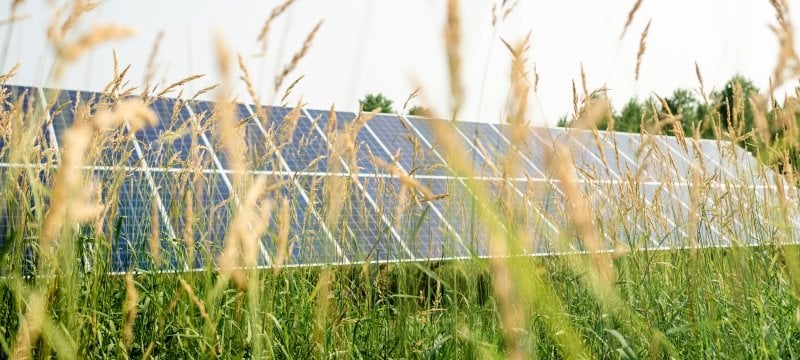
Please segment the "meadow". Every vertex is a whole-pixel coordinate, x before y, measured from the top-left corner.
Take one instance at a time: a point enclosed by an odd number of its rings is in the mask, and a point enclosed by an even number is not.
[[[170,84],[131,84],[120,64],[104,90],[76,100],[53,88],[20,93],[13,85],[16,66],[0,77],[0,130],[2,241],[0,252],[0,340],[2,358],[475,358],[800,358],[800,249],[797,245],[797,181],[792,161],[797,150],[798,93],[768,103],[774,89],[800,74],[799,59],[788,41],[782,50],[771,89],[747,99],[738,91],[725,119],[711,111],[703,120],[716,139],[683,134],[680,113],[644,111],[635,152],[622,148],[627,135],[597,129],[611,108],[603,89],[575,91],[575,110],[566,137],[543,148],[531,146],[528,100],[535,84],[526,59],[530,39],[509,46],[512,87],[507,118],[495,122],[508,129],[505,146],[480,142],[451,121],[429,121],[433,143],[420,143],[408,125],[425,121],[405,115],[363,111],[347,121],[333,110],[314,116],[291,103],[281,112],[263,106],[246,66],[217,38],[218,71],[229,81],[188,94],[185,85],[200,78],[196,74]],[[49,36],[56,54],[52,84],[92,47],[132,35],[128,29],[109,25],[74,34],[73,26],[95,6],[79,3],[54,20]],[[412,153],[366,149],[358,137],[379,121],[393,121],[408,128],[396,138],[409,144]],[[450,1],[446,31],[454,117],[461,99],[458,1]],[[289,79],[313,42],[316,26],[275,82],[288,99],[295,85]],[[400,252],[392,236],[406,239],[404,251],[435,255],[379,260],[375,249]],[[779,36],[792,38],[793,32],[782,2],[775,2]],[[442,235],[439,250],[424,249],[432,234],[445,233],[442,223],[455,228],[458,235]],[[532,158],[541,160],[546,178],[535,182],[526,171]],[[733,125],[743,123],[745,102],[755,110],[753,129]],[[270,24],[292,1],[275,8],[258,39],[268,36]],[[367,244],[356,234],[373,225],[378,240]],[[246,99],[229,98],[236,81],[245,82]],[[755,153],[746,162],[734,144],[745,144]],[[321,157],[296,152],[322,143]],[[285,171],[285,162],[304,163],[302,172]],[[118,255],[133,244],[137,253],[122,261]],[[375,207],[380,217],[370,219],[365,207]],[[322,259],[304,264],[298,256]],[[620,171],[612,182],[609,167]],[[718,162],[705,160],[716,150]],[[240,103],[255,104],[244,113]],[[459,240],[469,253],[458,253]],[[639,57],[645,49],[645,28]],[[369,166],[374,174],[358,173]]]

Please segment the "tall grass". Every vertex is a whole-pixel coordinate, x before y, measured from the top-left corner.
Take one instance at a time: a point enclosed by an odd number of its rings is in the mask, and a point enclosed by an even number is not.
[[[0,122],[3,230],[0,276],[0,342],[3,357],[238,358],[625,358],[704,357],[787,358],[800,356],[800,275],[796,176],[761,164],[727,140],[757,141],[770,158],[788,158],[796,140],[791,133],[773,143],[757,133],[738,133],[723,126],[742,116],[740,105],[730,112],[734,119],[706,118],[717,127],[717,141],[683,137],[678,117],[641,119],[656,125],[633,135],[597,131],[596,122],[610,111],[605,89],[575,91],[574,129],[566,131],[529,127],[529,97],[536,83],[527,70],[528,39],[510,44],[512,85],[507,118],[490,134],[464,122],[326,111],[310,117],[301,101],[293,109],[263,107],[241,55],[238,66],[253,106],[245,106],[228,97],[237,75],[224,39],[217,38],[216,55],[223,84],[184,97],[184,85],[202,77],[195,74],[161,88],[147,75],[139,97],[119,67],[104,92],[69,99],[64,92],[10,87],[15,67],[2,77]],[[56,53],[53,84],[68,65],[96,44],[131,34],[128,30],[110,25],[79,35],[69,31],[93,5],[78,3],[65,21],[55,19],[50,34]],[[460,77],[458,1],[449,1],[446,28],[453,117],[457,117],[464,91]],[[303,58],[320,28],[318,24],[274,83],[278,90]],[[376,149],[362,140],[389,123],[403,130]],[[257,40],[266,47],[271,22],[292,4],[289,0],[274,10]],[[797,55],[785,48],[776,73],[785,77]],[[792,37],[782,3],[776,3],[782,37]],[[195,100],[200,94],[214,91],[214,104]],[[626,30],[639,5],[637,1],[629,15]],[[763,105],[758,120],[769,123]],[[643,60],[645,30],[637,63]],[[660,135],[673,127],[677,137]],[[285,88],[284,102],[296,82]]]

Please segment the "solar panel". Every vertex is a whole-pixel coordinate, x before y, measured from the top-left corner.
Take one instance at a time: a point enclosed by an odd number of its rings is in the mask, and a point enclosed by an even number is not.
[[[301,112],[292,117],[288,117],[292,109],[280,107],[267,108],[270,115],[270,132],[275,134],[276,141],[282,144],[280,152],[290,171],[323,172],[329,171],[329,160],[328,156],[329,144],[317,129],[317,124]]]
[[[543,178],[543,175],[533,165],[521,158],[521,154],[519,154],[513,149],[508,141],[490,124],[483,123],[457,122],[456,126],[473,148],[490,161],[494,166],[497,172],[491,171],[486,175],[500,177],[504,175],[512,177],[524,177],[525,175],[536,178]],[[513,154],[515,157],[509,158],[509,154]],[[508,162],[510,158],[514,162]]]
[[[355,152],[353,161],[346,159],[349,167],[357,167],[349,171],[356,173],[387,173],[387,170],[375,166],[371,160],[371,156],[376,156],[387,162],[391,162],[390,155],[385,153],[379,139],[375,138],[366,127],[368,127],[371,120],[361,127],[355,124],[357,115],[353,113],[334,111],[336,118],[335,124],[331,123],[329,117],[329,111],[311,110],[307,110],[309,115],[312,119],[316,119],[318,128],[332,134],[333,130],[337,131],[341,137],[343,133],[351,132],[355,132],[347,135],[355,137],[351,141],[355,142]]]
[[[152,168],[176,168],[185,167],[188,161],[200,161],[208,155],[204,147],[197,146],[202,143],[197,127],[189,119],[189,115],[182,102],[174,99],[160,98],[154,100],[150,106],[158,116],[158,122],[155,126],[143,128],[134,135],[141,144],[145,162]],[[193,156],[193,149],[198,150]]]
[[[116,273],[138,269],[173,268],[177,266],[174,255],[174,249],[161,240],[158,245],[162,247],[162,252],[165,256],[163,264],[155,264],[149,242],[154,227],[151,221],[153,217],[153,193],[142,171],[127,171],[93,170],[90,175],[101,185],[103,198],[109,206],[107,217],[110,221],[104,224],[103,235],[110,247],[108,254],[110,258],[111,270]],[[159,224],[159,229],[163,229],[163,224]]]
[[[455,232],[452,226],[442,215],[445,200],[426,198],[415,189],[403,184],[399,179],[388,177],[365,177],[360,179],[364,184],[368,192],[376,201],[378,213],[389,218],[392,226],[396,229],[405,245],[416,259],[437,259],[468,256],[468,253],[462,244],[461,235]]]
[[[372,133],[374,137],[384,145],[392,159],[397,155],[397,162],[406,172],[420,175],[445,176],[447,169],[430,148],[426,147],[413,131],[401,117],[390,115],[382,115],[378,114],[365,126],[366,130]]]
[[[532,178],[541,179],[547,178],[550,175],[547,169],[550,169],[547,158],[549,148],[546,148],[544,142],[535,135],[532,128],[526,126],[521,130],[525,133],[518,137],[522,140],[522,144],[517,144],[516,150],[522,157],[522,161],[529,167],[535,170],[530,174]],[[514,132],[520,130],[508,124],[491,125],[502,135],[502,139],[511,145],[511,140],[514,136]]]
[[[328,111],[265,107],[266,119],[257,118],[249,105],[236,103],[235,112],[244,141],[247,177],[266,176],[275,208],[267,224],[267,233],[259,240],[258,266],[273,266],[276,260],[291,265],[443,259],[491,256],[492,248],[491,230],[512,231],[523,254],[541,255],[598,248],[605,250],[636,248],[664,249],[685,247],[691,238],[704,247],[755,243],[760,234],[785,231],[787,217],[795,235],[800,225],[796,196],[772,171],[764,170],[750,154],[727,142],[687,139],[686,147],[675,137],[537,127],[515,128],[505,124],[488,124],[381,115],[362,124],[352,140],[355,147],[352,161],[335,141],[356,121],[356,113],[336,112],[336,124],[332,123]],[[154,99],[151,105],[160,123],[131,135],[123,128],[104,134],[105,145],[90,149],[85,169],[102,183],[102,198],[111,205],[101,230],[109,245],[108,258],[112,271],[203,268],[214,266],[246,189],[232,191],[232,165],[223,150],[212,102]],[[6,112],[14,101],[26,102],[29,109],[55,104],[47,111],[53,126],[42,125],[36,140],[51,154],[63,147],[64,135],[78,115],[76,104],[97,104],[89,112],[112,105],[111,99],[95,93],[68,91],[43,91],[58,97],[49,102],[36,101],[39,89],[2,86],[11,96],[2,103]],[[570,219],[578,204],[569,203],[560,180],[549,177],[553,162],[546,158],[555,150],[574,161],[580,194],[589,204],[593,231],[599,235],[599,244],[587,244]],[[19,221],[18,208],[0,207],[0,233],[7,235]],[[474,179],[456,176],[451,159],[466,156],[472,164]],[[439,135],[462,141],[463,154],[448,154]],[[401,177],[372,162],[373,157],[398,166],[407,177]],[[283,198],[288,200],[289,218],[281,218],[278,210]],[[36,172],[46,183],[54,169],[43,167]],[[288,235],[281,240],[278,223],[289,221]],[[149,243],[157,217],[159,234],[155,245]],[[0,137],[0,154],[7,154],[8,137]],[[701,168],[699,181],[693,177],[693,161]],[[161,260],[155,263],[151,246],[158,246]],[[775,200],[784,193],[788,206],[781,207]],[[29,167],[34,165],[8,164],[0,169],[0,177],[10,166]],[[440,125],[448,134],[435,134],[434,125]],[[92,251],[102,251],[102,242],[95,242]],[[90,226],[83,226],[84,234],[92,235]],[[512,144],[512,138],[522,138],[522,144]],[[476,200],[483,191],[486,202]],[[58,164],[56,156],[47,162]]]
[[[352,261],[379,260],[395,260],[406,258],[410,255],[405,251],[403,243],[392,232],[390,227],[378,214],[374,209],[367,196],[351,178],[344,176],[327,176],[323,177],[303,176],[298,179],[302,186],[311,197],[311,202],[316,209],[321,209],[320,214],[323,220],[329,227],[334,238],[341,247],[346,257]]]

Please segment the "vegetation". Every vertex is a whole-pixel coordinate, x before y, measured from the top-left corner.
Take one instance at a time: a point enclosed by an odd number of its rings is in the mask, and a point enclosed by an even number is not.
[[[591,133],[599,151],[588,156],[571,156],[580,149],[548,143],[527,127],[529,93],[534,82],[526,78],[528,38],[519,44],[506,43],[513,59],[504,146],[464,139],[456,121],[428,121],[425,137],[398,116],[394,147],[405,141],[410,151],[366,149],[357,135],[370,125],[372,104],[390,112],[392,103],[380,95],[364,98],[361,113],[352,121],[335,120],[335,112],[311,120],[302,116],[299,107],[277,117],[269,108],[251,108],[251,114],[240,114],[233,101],[230,80],[183,98],[184,85],[200,77],[193,75],[167,86],[131,85],[125,71],[117,69],[106,90],[76,104],[56,90],[30,93],[8,86],[16,69],[0,76],[0,156],[2,243],[0,254],[0,347],[3,357],[18,358],[605,358],[800,358],[800,272],[797,179],[791,172],[798,144],[795,123],[800,106],[796,96],[788,96],[780,107],[742,80],[701,101],[681,89],[668,99],[631,100],[617,115],[604,91],[584,92],[568,125],[584,129],[624,129],[643,133],[625,145],[614,132]],[[67,20],[56,19],[48,32],[57,56],[53,82],[89,47],[130,35],[118,27],[99,27],[78,35],[70,29],[95,5],[78,2]],[[751,145],[764,161],[777,163],[784,176],[741,160],[717,165],[695,155],[712,149],[727,155],[736,149],[723,142],[701,142],[702,135]],[[450,2],[445,29],[454,114],[461,103],[458,5]],[[222,79],[242,79],[254,104],[260,103],[243,60],[235,77],[231,55],[221,39],[216,50]],[[279,89],[312,44],[318,25],[276,80]],[[375,261],[376,253],[386,251],[432,254],[423,260]],[[800,61],[791,49],[783,49],[776,74],[783,74]],[[289,0],[273,11],[258,39],[266,42],[270,22],[292,4]],[[211,90],[217,99],[212,109],[191,100]],[[511,1],[496,6],[493,25],[514,9]],[[676,147],[660,146],[658,134],[675,134]],[[781,1],[775,2],[781,25],[789,22]],[[286,159],[303,166],[302,172],[288,172]],[[396,229],[406,248],[393,241],[388,224]],[[315,266],[297,261],[304,256],[322,260]],[[536,169],[549,178],[528,179]],[[568,136],[584,136],[589,131],[568,131]],[[368,168],[391,177],[358,172]],[[154,106],[173,103],[156,115]],[[418,139],[433,136],[432,148]],[[207,171],[223,163],[228,171]],[[369,217],[373,205],[381,218]],[[452,177],[442,182],[442,169]]]
[[[365,112],[370,112],[380,108],[380,113],[393,113],[392,105],[393,101],[389,99],[382,94],[378,93],[379,94],[367,94],[363,99],[359,101],[360,109]]]

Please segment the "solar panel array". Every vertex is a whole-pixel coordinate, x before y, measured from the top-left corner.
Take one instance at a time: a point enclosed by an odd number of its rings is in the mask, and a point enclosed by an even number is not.
[[[381,114],[365,122],[353,113],[271,107],[259,109],[247,104],[236,104],[236,113],[246,145],[247,174],[268,177],[276,209],[258,246],[258,265],[268,267],[276,261],[297,265],[489,257],[489,226],[522,228],[525,254],[541,255],[584,250],[583,242],[570,224],[565,189],[552,173],[554,159],[573,159],[578,183],[590,204],[604,249],[637,248],[661,249],[686,247],[690,238],[704,246],[730,246],[777,228],[774,199],[788,189],[779,183],[782,179],[760,165],[749,153],[728,142],[545,127],[516,128],[505,124],[462,122]],[[90,248],[108,246],[111,271],[144,269],[187,269],[211,266],[223,245],[243,192],[234,190],[233,169],[221,145],[214,103],[158,97],[149,105],[158,116],[158,125],[131,133],[128,127],[98,134],[84,170],[99,188],[97,192],[107,206],[101,220],[81,227],[81,233],[96,241]],[[32,171],[47,188],[58,165],[65,131],[88,112],[78,105],[111,106],[113,101],[97,93],[3,86],[5,111],[20,103],[34,116],[16,115],[18,119],[41,119],[31,130],[38,153],[33,159],[11,158],[14,136],[0,135],[0,174],[5,181],[27,183]],[[4,195],[0,225],[4,247],[14,233],[25,232],[28,214],[15,211],[21,200]],[[514,219],[491,225],[477,216],[483,206],[501,213],[514,207]],[[464,145],[464,153],[450,154],[436,128],[444,128]],[[278,231],[282,220],[279,209],[285,199],[289,209],[289,240],[282,245]],[[493,203],[478,202],[471,181],[489,192]],[[469,159],[470,175],[453,170],[453,161],[458,158]],[[157,230],[161,261],[154,261],[151,236]],[[790,227],[800,226],[797,214],[788,214]],[[14,116],[8,112],[2,126],[9,128]]]

